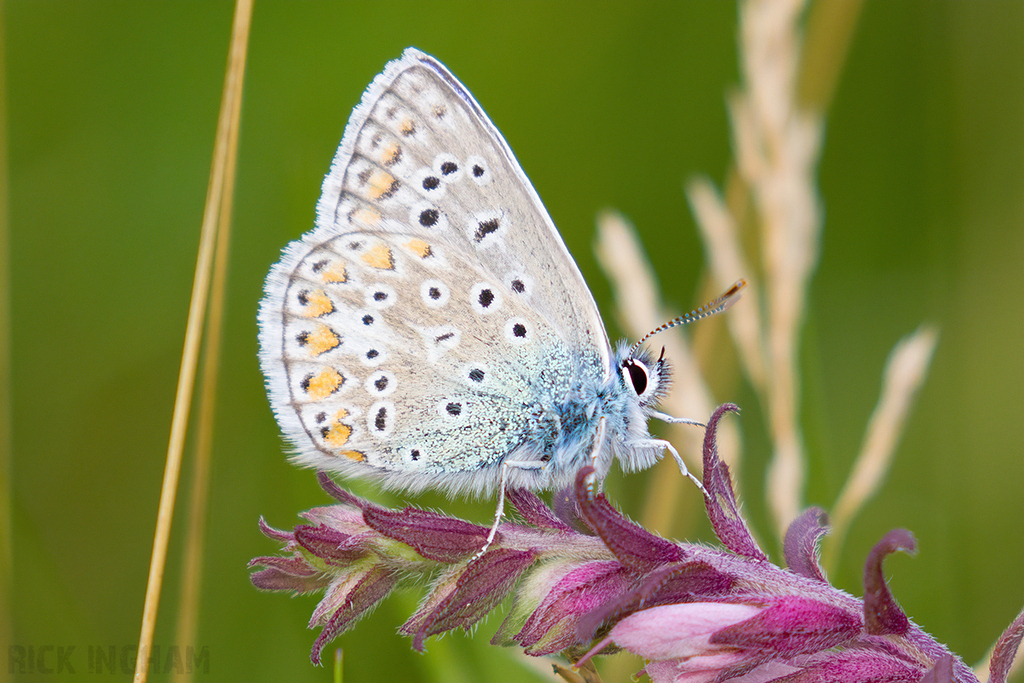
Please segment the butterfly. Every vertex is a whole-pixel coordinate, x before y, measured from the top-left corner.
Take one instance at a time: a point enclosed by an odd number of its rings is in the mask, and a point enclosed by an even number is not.
[[[668,388],[671,368],[663,355],[656,357],[641,344],[611,346],[593,297],[548,214],[506,142],[468,90],[437,60],[411,47],[372,81],[350,118],[321,192],[314,229],[289,245],[269,273],[259,311],[259,357],[275,417],[295,449],[292,458],[298,464],[348,476],[373,478],[386,488],[412,491],[438,489],[454,494],[499,494],[495,522],[484,548],[492,541],[501,518],[505,488],[552,489],[568,485],[584,465],[594,465],[597,482],[604,478],[615,458],[626,471],[648,468],[669,450],[683,473],[703,489],[670,442],[650,436],[647,419],[700,424],[655,410]],[[720,298],[656,330],[719,312],[737,299],[742,280]]]

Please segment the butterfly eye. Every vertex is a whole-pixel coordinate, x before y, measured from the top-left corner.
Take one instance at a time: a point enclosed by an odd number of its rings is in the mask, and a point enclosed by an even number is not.
[[[649,379],[649,375],[646,366],[631,358],[624,361],[622,365],[622,371],[624,379],[631,385],[634,391],[637,396],[642,396],[648,387]]]

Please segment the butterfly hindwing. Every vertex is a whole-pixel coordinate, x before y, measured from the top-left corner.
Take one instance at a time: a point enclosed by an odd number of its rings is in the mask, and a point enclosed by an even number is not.
[[[562,347],[557,333],[512,289],[454,251],[411,235],[357,232],[343,234],[295,256],[296,263],[278,269],[274,282],[284,307],[261,310],[262,347],[275,349],[261,357],[271,381],[272,402],[285,431],[298,448],[296,459],[306,465],[349,474],[377,476],[388,486],[416,489],[434,486],[483,490],[493,486],[493,476],[484,474],[526,438],[534,404],[566,385],[569,364],[544,350]]]

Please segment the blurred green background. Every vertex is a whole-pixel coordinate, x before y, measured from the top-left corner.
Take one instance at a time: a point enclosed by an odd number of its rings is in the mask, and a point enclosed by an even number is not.
[[[608,285],[592,253],[597,210],[615,207],[636,223],[669,304],[688,309],[696,300],[704,259],[682,187],[696,173],[722,183],[731,159],[725,96],[738,84],[734,3],[256,2],[246,79],[235,218],[197,647],[207,647],[211,666],[197,681],[329,681],[330,671],[311,667],[307,654],[316,634],[304,628],[317,598],[258,593],[248,582],[247,561],[278,549],[256,529],[259,516],[287,529],[301,510],[328,502],[312,475],[288,465],[257,366],[255,314],[265,273],[284,245],[312,226],[319,188],[352,108],[373,76],[410,44],[438,56],[470,88],[514,149],[594,290],[613,337],[619,336]],[[13,372],[13,574],[10,645],[74,647],[72,681],[89,677],[89,647],[134,648],[137,637],[233,10],[229,2],[64,2],[9,0],[2,7],[9,147]],[[917,557],[893,557],[886,566],[894,592],[911,618],[973,664],[1024,604],[1024,318],[1019,311],[1024,285],[1024,2],[943,3],[899,1],[866,3],[828,117],[819,179],[826,225],[803,338],[805,436],[811,462],[808,502],[829,507],[842,485],[878,395],[882,366],[894,342],[927,321],[940,326],[940,343],[886,486],[854,524],[833,582],[859,595],[862,561],[873,543],[892,527],[909,527],[920,541]],[[424,656],[393,632],[414,610],[418,591],[395,596],[336,644],[346,650],[346,680],[551,681],[550,667],[485,644],[501,621],[499,610],[470,638],[460,634],[429,642]],[[741,384],[716,397],[742,404],[744,508],[764,538],[770,538],[761,479],[770,450],[754,393]],[[176,524],[155,642],[173,644],[183,532]],[[608,489],[626,512],[638,514],[647,478],[611,474]],[[424,496],[417,502],[484,521],[493,505]],[[683,520],[673,533],[713,542],[706,524]],[[358,485],[355,490],[387,504],[404,500]],[[698,497],[686,492],[686,518],[700,520]]]

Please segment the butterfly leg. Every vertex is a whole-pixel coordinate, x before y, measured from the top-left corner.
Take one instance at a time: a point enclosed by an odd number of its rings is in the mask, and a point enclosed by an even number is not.
[[[510,470],[514,468],[528,470],[543,469],[544,463],[537,461],[506,461],[502,463],[499,488],[498,501],[494,521],[484,545],[472,559],[475,560],[486,552],[496,536],[497,530],[503,517],[503,511],[506,487]],[[596,471],[597,462],[605,441],[606,418],[602,417],[599,422],[590,458]],[[591,475],[588,481],[588,491],[590,498],[594,497],[598,483],[595,476]],[[685,473],[685,465],[682,466]]]
[[[595,471],[587,479],[587,491],[588,499],[593,500],[600,484],[596,477],[596,473],[598,469],[597,462],[603,448],[605,439],[606,417],[601,417],[599,421],[593,444],[590,460],[591,460],[591,465]]]
[[[531,470],[541,469],[545,463],[527,461],[523,462],[519,461],[506,461],[502,463],[497,506],[494,521],[484,544],[471,560],[474,561],[485,553],[496,537],[497,531],[503,516],[505,493],[509,472],[513,468]]]
[[[704,428],[707,426],[703,423],[692,419],[675,417],[658,411],[653,411],[650,416],[667,423],[678,424],[686,424]]]
[[[682,474],[690,479],[698,488],[701,491],[705,498],[709,498],[709,494],[699,479],[689,471],[685,463],[678,452],[672,444],[666,440],[656,439],[651,439],[647,440],[628,442],[628,445],[637,448],[652,448],[667,449],[675,459]]]

